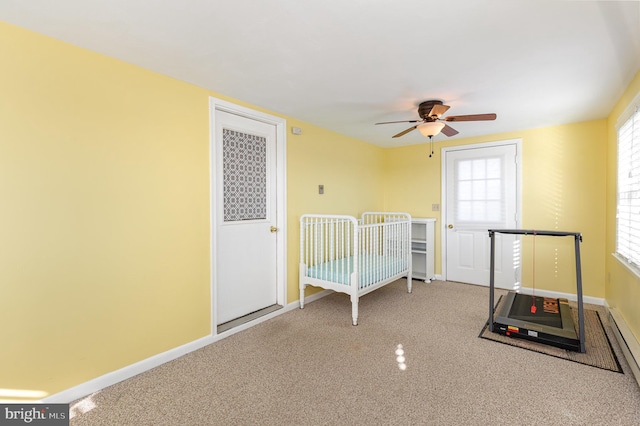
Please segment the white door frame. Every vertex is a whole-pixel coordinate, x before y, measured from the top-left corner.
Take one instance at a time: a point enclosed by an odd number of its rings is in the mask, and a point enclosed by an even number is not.
[[[217,315],[216,304],[217,284],[216,280],[217,260],[217,243],[216,226],[217,222],[216,193],[218,187],[216,174],[214,168],[216,161],[216,154],[215,115],[216,111],[223,111],[276,126],[276,190],[277,194],[276,205],[276,226],[279,230],[276,234],[277,257],[276,274],[276,292],[277,304],[286,306],[286,267],[287,263],[286,236],[286,139],[286,120],[282,118],[261,112],[210,96],[210,142],[209,146],[210,160],[209,170],[210,174],[210,249],[211,335],[217,335]]]
[[[442,148],[441,153],[441,207],[440,233],[441,237],[441,272],[442,280],[447,281],[447,270],[446,266],[447,258],[447,237],[446,226],[447,202],[446,198],[447,190],[447,186],[445,177],[446,163],[446,153],[449,152],[477,148],[484,148],[515,144],[517,148],[516,159],[517,163],[516,172],[516,219],[518,224],[522,227],[522,139],[514,139],[499,141],[474,144],[461,145]],[[521,274],[521,270],[519,270],[518,274]]]

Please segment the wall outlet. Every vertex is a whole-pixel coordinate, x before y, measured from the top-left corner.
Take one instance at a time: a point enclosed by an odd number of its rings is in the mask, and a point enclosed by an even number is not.
[[[440,211],[440,205],[438,204],[432,204],[432,211]]]
[[[319,186],[318,184],[318,192],[320,195],[324,194],[324,185],[320,184]]]

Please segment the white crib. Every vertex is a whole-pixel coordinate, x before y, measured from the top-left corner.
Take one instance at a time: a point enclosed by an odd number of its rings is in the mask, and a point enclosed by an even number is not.
[[[311,285],[351,295],[353,325],[357,325],[359,297],[379,288],[402,277],[407,277],[407,289],[410,294],[412,288],[411,265],[411,217],[408,213],[366,212],[359,221],[354,216],[334,215],[319,215],[305,214],[300,219],[300,266],[299,270],[300,308],[304,308],[304,293],[306,286]]]

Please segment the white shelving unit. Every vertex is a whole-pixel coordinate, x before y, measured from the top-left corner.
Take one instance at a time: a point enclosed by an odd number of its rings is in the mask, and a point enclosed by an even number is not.
[[[412,218],[412,234],[411,238],[412,256],[412,279],[423,280],[428,284],[435,276],[435,257],[434,255],[435,243],[434,239],[436,218]]]

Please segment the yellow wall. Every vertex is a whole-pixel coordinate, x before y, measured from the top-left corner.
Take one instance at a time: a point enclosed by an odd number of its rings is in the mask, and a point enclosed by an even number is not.
[[[440,213],[432,211],[432,205],[441,203],[441,148],[446,147],[514,139],[521,139],[523,154],[522,176],[523,228],[582,232],[584,241],[581,247],[584,294],[604,299],[605,185],[603,175],[606,164],[606,120],[588,122],[494,135],[446,141],[439,137],[433,158],[428,158],[428,144],[408,146],[389,149],[385,161],[385,210],[406,210],[415,217],[436,217],[438,225],[442,224]],[[538,238],[536,244],[536,288],[575,294],[575,271],[573,239]],[[523,286],[531,286],[532,260],[531,241],[523,240]],[[436,272],[441,274],[441,237],[440,226],[436,226]],[[464,124],[459,124],[462,133]]]
[[[609,305],[618,309],[636,338],[640,343],[640,283],[640,279],[625,266],[610,254],[615,252],[616,236],[617,166],[617,134],[615,126],[620,116],[640,92],[640,73],[639,71],[609,116],[607,129],[608,133],[607,202],[607,235],[605,252],[607,273],[606,297]]]
[[[0,24],[0,196],[3,202],[0,211],[0,322],[3,328],[3,343],[0,352],[0,388],[56,392],[206,335],[209,331],[209,321],[208,93],[196,87],[8,25]]]
[[[0,323],[3,327],[0,354],[0,389],[40,391],[39,399],[210,334],[209,209],[209,96],[224,96],[0,22],[0,198]],[[353,214],[381,207],[380,177],[383,149],[287,118],[289,124],[303,128],[303,136],[289,136],[288,165],[289,247],[288,301],[297,300],[297,217],[304,212],[338,212]],[[317,196],[317,184],[325,184],[326,196]],[[0,399],[11,399],[12,391],[0,391]],[[340,156],[326,154],[342,151]]]

